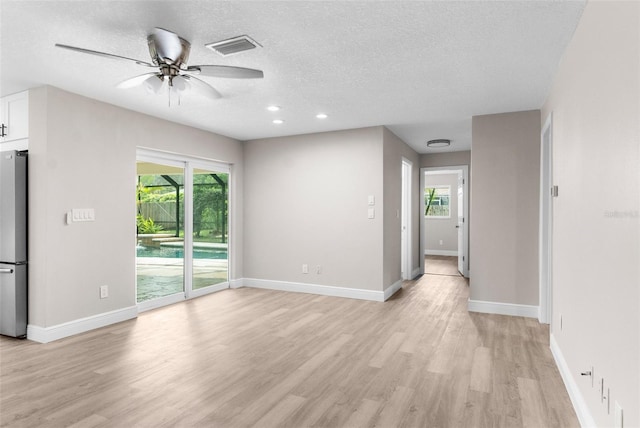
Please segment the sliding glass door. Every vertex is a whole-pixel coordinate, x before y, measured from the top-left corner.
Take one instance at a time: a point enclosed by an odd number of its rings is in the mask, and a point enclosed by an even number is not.
[[[229,247],[229,183],[230,177],[228,165],[144,151],[139,151],[137,166],[137,228],[136,251],[137,280],[136,287],[138,304],[141,309],[151,308],[229,287]]]
[[[192,261],[192,289],[196,290],[223,283],[228,283],[228,194],[229,174],[212,169],[194,168],[192,177],[193,191],[193,220]]]
[[[163,163],[147,161],[137,161],[136,202],[137,206],[136,221],[136,269],[137,277],[136,292],[137,303],[178,295],[184,296],[184,217],[184,164],[162,160]]]

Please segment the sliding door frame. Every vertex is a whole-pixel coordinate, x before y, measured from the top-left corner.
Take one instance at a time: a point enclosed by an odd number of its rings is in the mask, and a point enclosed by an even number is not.
[[[189,156],[152,150],[144,148],[136,148],[136,161],[150,162],[183,168],[184,178],[184,269],[183,273],[184,281],[183,292],[160,298],[138,303],[139,312],[148,310],[226,289],[230,287],[232,268],[231,264],[232,244],[232,205],[231,201],[232,195],[232,169],[230,164]],[[193,174],[194,169],[199,169],[228,174],[227,214],[227,281],[195,290],[193,286]]]

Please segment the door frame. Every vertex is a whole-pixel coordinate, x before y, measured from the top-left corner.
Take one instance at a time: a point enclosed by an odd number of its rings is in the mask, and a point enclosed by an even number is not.
[[[418,205],[420,208],[420,271],[423,275],[425,272],[424,257],[426,246],[426,220],[424,214],[426,208],[424,199],[425,177],[425,173],[435,173],[447,171],[456,172],[462,172],[463,181],[463,213],[464,217],[463,234],[463,242],[464,272],[460,272],[468,279],[470,275],[469,264],[469,201],[469,165],[452,165],[454,166],[430,167],[422,167],[420,170],[420,189],[419,193],[420,201]]]
[[[411,202],[412,188],[413,163],[402,156],[401,171],[402,181],[401,204],[401,268],[402,280],[409,280],[413,279],[413,267],[412,263],[413,259],[412,248],[413,248],[412,241],[413,234],[412,229],[412,206]],[[403,226],[406,226],[403,240]]]
[[[551,192],[553,185],[553,113],[549,113],[541,132],[540,191],[539,249],[539,322],[545,324],[552,324],[552,306],[553,272],[552,256],[553,244],[553,197]]]
[[[184,171],[184,190],[185,194],[184,215],[184,232],[185,236],[184,245],[184,285],[183,292],[138,303],[137,302],[138,312],[149,310],[230,288],[232,267],[232,243],[233,237],[231,232],[232,214],[232,165],[211,160],[172,153],[158,151],[137,147],[136,152],[136,161],[154,162],[182,167]],[[228,213],[227,220],[228,241],[227,246],[227,281],[210,286],[194,290],[192,285],[193,275],[193,190],[192,181],[194,169],[203,169],[229,174],[227,200]],[[134,287],[138,286],[136,281]]]

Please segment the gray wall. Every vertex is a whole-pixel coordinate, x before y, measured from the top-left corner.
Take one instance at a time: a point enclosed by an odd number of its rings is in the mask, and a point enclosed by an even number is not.
[[[470,240],[470,255],[473,262],[470,285],[470,300],[538,306],[538,221],[540,147],[540,110],[472,117],[473,146],[471,156],[473,165],[472,176],[473,189],[470,205],[472,214],[470,219],[474,237]]]
[[[377,127],[345,131],[248,141],[244,145],[245,172],[244,273],[246,278],[295,282],[383,291],[383,263],[383,128]],[[376,219],[367,219],[368,195],[375,196]],[[310,274],[302,274],[301,265],[307,263],[310,267]],[[315,274],[315,265],[322,265],[322,274]]]
[[[450,251],[457,252],[458,248],[458,230],[456,226],[458,223],[458,203],[457,192],[458,174],[427,174],[425,177],[425,187],[442,186],[449,186],[451,191],[450,208],[450,218],[425,218],[425,253],[430,254],[440,251]],[[444,241],[442,245],[438,244],[440,240]]]
[[[552,334],[569,367],[569,374],[577,386],[598,426],[613,426],[614,401],[624,408],[624,427],[640,426],[640,281],[640,109],[640,2],[589,2],[563,59],[542,113],[542,121],[553,112],[553,182],[559,186],[559,197],[554,199]],[[592,365],[598,379],[604,376],[606,386],[611,392],[611,415],[606,410],[589,381],[578,374]],[[560,316],[564,326],[560,330]]]
[[[30,90],[29,190],[30,218],[30,252],[29,325],[47,327],[128,307],[135,306],[135,206],[136,146],[172,151],[234,164],[233,193],[242,195],[242,144],[231,139],[151,117],[49,87]],[[234,197],[232,208],[233,218],[231,234],[234,251],[231,255],[231,278],[242,277],[242,259],[236,256],[242,253],[242,230],[237,226],[242,220],[242,200]],[[64,225],[65,212],[73,208],[95,208],[96,222]],[[109,299],[99,299],[99,285],[109,285]]]
[[[403,156],[418,165],[418,154],[383,126],[361,129],[248,141],[244,144],[245,176],[244,256],[245,278],[315,284],[378,291],[382,291],[400,279],[400,221],[395,212],[401,208],[401,162]],[[415,231],[412,241],[414,251],[413,270],[419,266],[418,215],[414,212]],[[367,219],[369,194],[375,197],[375,219]],[[414,195],[417,200],[419,171],[414,167],[413,176]],[[309,264],[310,274],[302,273],[301,264]],[[317,265],[322,266],[321,275],[314,272]]]
[[[420,154],[420,167],[437,167],[448,166],[471,165],[471,151],[459,151],[455,152],[451,152],[428,154]]]

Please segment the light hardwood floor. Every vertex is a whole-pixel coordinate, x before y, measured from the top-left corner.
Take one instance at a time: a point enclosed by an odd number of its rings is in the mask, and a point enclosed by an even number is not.
[[[462,276],[458,270],[458,256],[443,256],[429,255],[425,257],[425,273],[439,275],[443,275]]]
[[[0,339],[0,425],[27,427],[161,427],[165,426],[276,427],[322,426],[327,427],[571,427],[579,425],[549,350],[548,330],[534,319],[467,313],[468,285],[463,277],[431,275],[405,282],[402,289],[386,303],[382,303],[254,289],[229,290],[139,315],[137,319],[44,345],[4,338]]]

